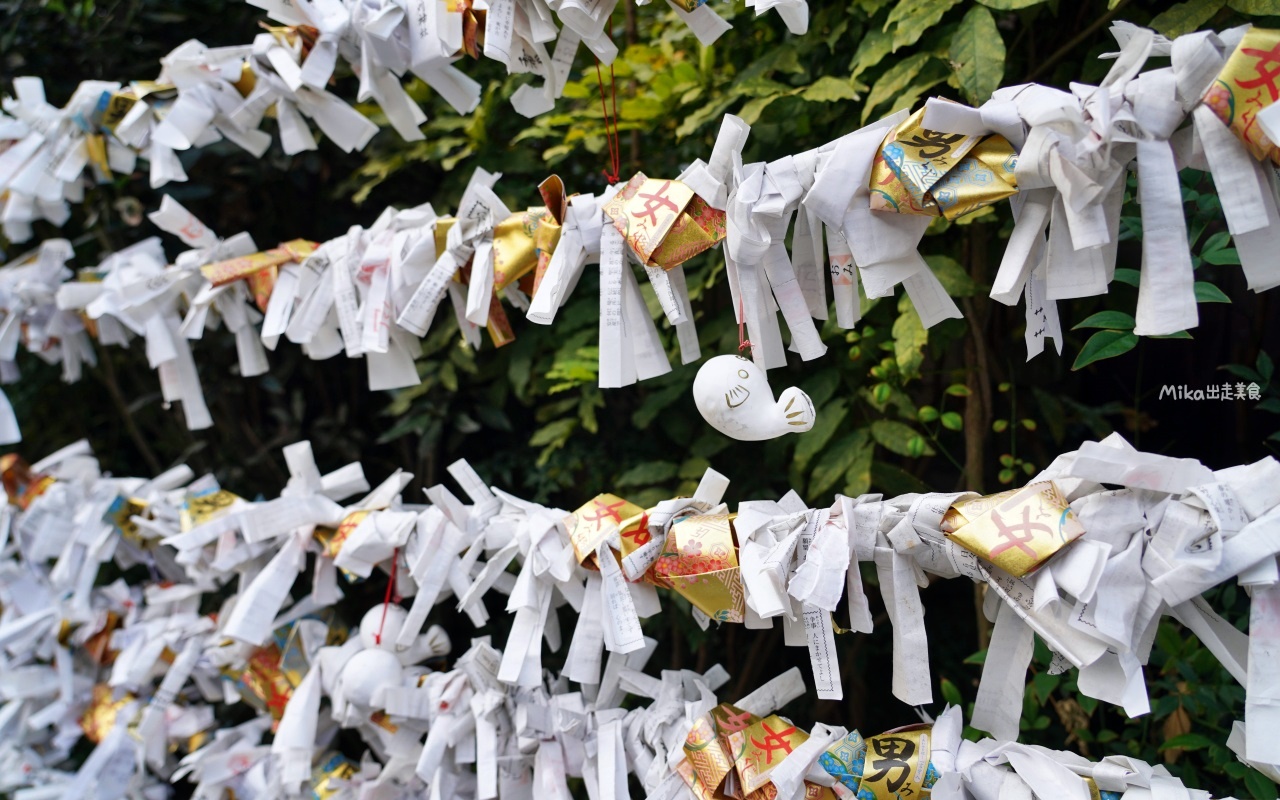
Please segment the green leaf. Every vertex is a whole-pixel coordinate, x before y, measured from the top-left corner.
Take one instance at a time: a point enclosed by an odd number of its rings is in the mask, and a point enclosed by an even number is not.
[[[1004,43],[991,12],[981,5],[975,5],[968,11],[951,39],[949,56],[961,87],[972,104],[978,105],[986,101],[1003,80],[1006,51]]]
[[[972,392],[967,385],[958,383],[949,385],[944,391],[946,395],[957,397],[968,397],[972,395]]]
[[[928,405],[921,407],[918,412],[918,418],[921,422],[926,423],[932,422],[938,419],[940,415],[938,411],[934,406]]]
[[[1225,0],[1189,0],[1170,7],[1151,20],[1148,26],[1169,38],[1174,38],[1197,30],[1220,10],[1225,3]]]
[[[1137,345],[1138,337],[1131,332],[1111,330],[1101,330],[1091,336],[1082,349],[1072,366],[1072,370],[1078,370],[1097,361],[1121,355],[1133,349]]]
[[[902,97],[934,57],[929,53],[916,53],[890,66],[872,88],[864,105],[861,119],[864,125],[871,116],[873,111],[882,104]]]
[[[1230,298],[1215,285],[1205,281],[1196,281],[1194,285],[1195,296],[1197,303],[1231,303]]]
[[[818,409],[813,428],[798,439],[793,464],[796,469],[803,471],[811,460],[830,440],[848,413],[848,405],[846,399],[838,398],[831,403]]]
[[[1140,280],[1140,274],[1139,270],[1128,268],[1117,268],[1114,273],[1114,280],[1134,287],[1138,287]]]
[[[918,492],[922,493],[930,491],[929,486],[919,479],[900,468],[882,461],[876,461],[872,467],[872,483],[878,489],[891,496]]]
[[[1274,373],[1274,364],[1270,356],[1264,351],[1260,351],[1255,364],[1258,373],[1263,379],[1263,381],[1269,383]]]
[[[1266,382],[1260,373],[1249,367],[1237,364],[1226,364],[1219,368],[1239,378],[1261,384]]]
[[[904,293],[899,306],[901,312],[894,324],[892,330],[895,358],[904,381],[920,377],[920,367],[924,359],[924,349],[928,343],[928,333],[923,326],[913,305]]]
[[[705,472],[711,465],[707,459],[700,457],[694,457],[683,462],[680,466],[677,474],[679,478],[687,480],[698,480],[702,478]]]
[[[1245,775],[1244,782],[1255,800],[1276,800],[1278,795],[1276,784],[1256,770],[1251,770]]]
[[[978,0],[981,4],[993,9],[1000,10],[1015,10],[1032,7],[1041,3],[1046,2],[1046,0]]]
[[[801,387],[810,398],[816,408],[824,406],[833,396],[839,386],[840,374],[836,368],[815,370],[807,379],[802,382]],[[682,392],[688,391],[686,384]]]
[[[877,443],[894,453],[906,456],[912,456],[912,439],[919,439],[919,433],[904,423],[892,420],[875,420],[870,427],[872,436]],[[921,455],[935,455],[934,450],[926,443],[921,451]]]
[[[564,418],[552,422],[538,429],[530,439],[530,446],[552,445],[560,446],[578,426],[578,420],[573,418]]]
[[[779,94],[762,97],[757,97],[747,102],[738,112],[738,116],[749,125],[754,124],[766,108],[776,100],[784,95]]]
[[[829,447],[815,466],[810,477],[809,496],[824,496],[843,477],[859,458],[864,450],[870,447],[869,437],[865,430],[858,430],[841,438]]]
[[[1228,5],[1231,9],[1244,14],[1253,15],[1264,15],[1269,16],[1280,15],[1280,0],[1229,0]]]
[[[968,297],[984,294],[983,288],[972,279],[964,268],[955,260],[946,256],[930,255],[924,259],[951,297]]]
[[[961,706],[963,703],[963,698],[959,690],[953,682],[946,678],[942,678],[940,682],[940,688],[944,699],[949,705]]]
[[[959,413],[955,412],[947,412],[941,415],[941,424],[946,428],[953,431],[960,431],[963,427],[963,419]]]
[[[1046,705],[1050,694],[1057,688],[1061,681],[1061,675],[1052,675],[1047,672],[1040,672],[1035,674],[1032,680],[1032,690],[1041,705]]]
[[[861,441],[862,445],[857,448],[854,460],[845,475],[846,483],[842,493],[848,496],[854,497],[869,492],[871,483],[871,473],[874,457],[874,445],[864,428],[857,432],[862,435]]]
[[[1085,328],[1102,328],[1114,330],[1126,330],[1131,331],[1135,326],[1135,320],[1132,315],[1118,311],[1107,310],[1095,313],[1073,327],[1073,331]]]
[[[1210,739],[1200,734],[1192,733],[1187,733],[1175,736],[1165,741],[1159,745],[1159,750],[1163,751],[1176,748],[1188,751],[1202,749],[1212,746],[1215,743]]]
[[[651,461],[638,464],[626,471],[615,480],[614,484],[620,487],[631,486],[650,486],[662,484],[673,480],[678,474],[679,466],[673,462],[661,461]]]
[[[868,31],[863,37],[850,63],[850,80],[856,80],[860,74],[866,70],[879,64],[891,51],[893,36],[884,31],[876,29]]]
[[[992,427],[994,432],[1001,433],[1007,430],[1009,426],[1009,420],[1005,419],[998,419],[993,421]]]
[[[648,394],[638,409],[632,414],[632,424],[637,428],[642,430],[648,427],[663,411],[686,395],[688,386],[681,384],[676,384]]]
[[[827,75],[821,77],[807,87],[799,95],[803,100],[811,102],[832,102],[844,100],[858,100],[860,96],[850,80]]]
[[[1240,265],[1241,263],[1238,250],[1234,248],[1224,248],[1201,253],[1201,258],[1206,263],[1218,266],[1227,265]]]
[[[911,2],[900,2],[890,13],[885,24],[885,31],[894,26],[893,34],[892,53],[903,47],[915,44],[926,31],[938,23],[947,12],[961,0],[911,0]]]

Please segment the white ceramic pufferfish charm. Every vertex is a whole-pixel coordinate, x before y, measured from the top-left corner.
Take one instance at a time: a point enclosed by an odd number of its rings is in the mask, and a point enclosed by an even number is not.
[[[744,441],[758,441],[770,439],[789,433],[807,432],[813,427],[816,415],[812,401],[805,392],[795,387],[785,389],[776,402],[764,370],[749,359],[734,355],[721,355],[708,360],[700,369],[692,386],[696,406],[706,421],[717,430],[732,438]]]

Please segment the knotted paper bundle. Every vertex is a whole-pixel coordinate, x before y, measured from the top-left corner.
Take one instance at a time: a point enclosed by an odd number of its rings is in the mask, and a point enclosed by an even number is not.
[[[888,133],[870,172],[871,209],[954,219],[1017,194],[1016,168],[1017,154],[1007,140],[998,135],[972,136],[934,132],[923,128],[924,109],[920,109]]]
[[[744,589],[739,570],[737,546],[730,514],[704,514],[677,520],[671,525],[660,555],[652,568],[653,582],[673,590],[687,599],[708,618],[720,622],[742,623],[745,614]]]
[[[622,235],[631,252],[643,266],[670,269],[718,244],[725,236],[725,213],[711,207],[687,185],[678,180],[650,179],[638,172],[602,209]]]
[[[318,245],[313,242],[300,239],[284,243],[278,247],[262,252],[204,265],[200,269],[201,274],[209,281],[212,287],[217,288],[238,280],[245,280],[255,303],[261,311],[266,312],[281,266],[292,263],[300,263],[315,251]]]
[[[298,795],[335,774],[330,742],[339,725],[365,741],[371,755],[340,770],[349,787],[400,786],[406,791],[481,798],[521,796],[532,785],[566,798],[569,777],[618,793],[631,773],[652,797],[686,798],[689,785],[782,797],[889,797],[896,790],[981,793],[991,785],[1079,800],[1134,788],[1185,791],[1162,770],[1123,758],[1093,764],[1073,755],[1014,744],[1034,634],[1043,638],[1063,668],[1077,667],[1081,692],[1145,713],[1142,673],[1154,626],[1165,609],[1192,630],[1246,687],[1244,717],[1227,742],[1242,759],[1274,774],[1275,684],[1258,668],[1275,636],[1265,622],[1276,603],[1280,467],[1273,459],[1212,473],[1196,461],[1139,453],[1114,436],[1060,457],[1029,486],[995,508],[1012,508],[1031,495],[1067,502],[1083,533],[1024,578],[985,563],[941,533],[949,513],[981,525],[980,508],[958,493],[840,499],[829,509],[806,509],[795,496],[742,502],[733,521],[717,506],[725,483],[710,473],[694,498],[663,501],[634,530],[608,497],[598,516],[622,531],[637,530],[635,550],[597,544],[598,572],[579,566],[565,514],[492,490],[463,462],[449,467],[469,503],[441,485],[429,488],[430,506],[410,506],[398,499],[409,478],[399,471],[371,491],[358,464],[322,476],[304,442],[287,449],[290,483],[276,499],[249,501],[182,466],[150,480],[104,476],[82,443],[9,474],[15,504],[0,511],[5,548],[0,555],[0,641],[12,661],[0,685],[13,713],[0,761],[28,766],[3,775],[7,786],[58,785],[74,796],[103,779],[147,787],[163,774],[252,799]],[[747,626],[758,629],[781,618],[787,644],[809,647],[819,693],[827,693],[839,668],[823,628],[847,592],[852,628],[871,630],[859,562],[874,562],[894,634],[894,693],[914,705],[931,699],[917,574],[984,580],[995,629],[975,706],[974,727],[998,732],[995,740],[961,743],[959,714],[948,710],[927,730],[896,731],[860,742],[843,728],[818,724],[806,732],[787,720],[781,706],[805,691],[796,670],[725,706],[713,696],[726,671],[644,673],[654,646],[638,620],[659,613],[660,595],[642,580],[649,571],[673,584],[687,566],[724,566],[732,552]],[[450,596],[476,627],[488,622],[481,597],[506,593],[515,624],[502,650],[480,639],[446,672],[434,669],[449,640],[425,625],[432,608]],[[358,636],[349,636],[326,610],[343,600],[335,579],[340,568],[383,582],[413,603],[366,608]],[[1198,594],[1232,576],[1253,590],[1250,636],[1224,624]],[[542,646],[563,641],[552,597],[563,596],[576,612],[563,675],[542,672]],[[235,728],[217,728],[233,679],[251,696],[257,715]],[[88,721],[99,742],[73,772],[62,767]],[[354,523],[334,558],[324,554],[314,532]],[[139,577],[98,586],[99,570],[110,561]],[[294,578],[311,567],[311,592],[290,600]],[[735,578],[703,570],[711,587],[732,588]],[[654,701],[623,710],[626,693]],[[208,602],[222,605],[216,617],[199,613]],[[365,496],[344,508],[332,498]]]
[[[951,540],[1015,577],[1023,577],[1035,571],[1049,558],[1084,534],[1085,530],[1073,513],[1061,490],[1052,480],[984,497],[962,500],[954,503],[941,520],[940,528]]]

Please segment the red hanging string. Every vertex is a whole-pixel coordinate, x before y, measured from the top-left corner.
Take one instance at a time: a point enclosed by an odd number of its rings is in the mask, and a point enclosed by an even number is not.
[[[385,625],[388,609],[393,600],[399,601],[398,593],[394,593],[397,581],[398,553],[398,547],[393,550],[392,567],[391,565],[390,576],[386,589],[381,618],[378,631],[375,635],[375,644],[381,645],[382,636]]]
[[[610,90],[612,97],[612,113],[607,106],[599,59],[596,57],[596,68],[606,135],[606,141],[609,151],[611,169],[607,169],[602,172],[610,184],[616,183],[620,178],[620,142],[619,137],[616,92],[616,84],[613,65],[610,65]]]
[[[752,348],[752,344],[745,336],[745,312],[744,305],[741,295],[739,298],[739,338],[740,342],[739,347],[739,352]]]

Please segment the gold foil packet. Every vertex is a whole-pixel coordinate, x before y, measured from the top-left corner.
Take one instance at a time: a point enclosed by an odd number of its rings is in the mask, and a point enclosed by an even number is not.
[[[327,800],[340,792],[343,787],[343,782],[348,781],[356,775],[358,771],[357,765],[348,758],[337,752],[331,752],[321,756],[312,769],[311,794],[313,800]]]
[[[198,526],[225,514],[239,497],[230,491],[219,489],[199,493],[187,492],[179,516],[180,530],[185,533]]]
[[[111,687],[104,683],[94,685],[90,701],[79,719],[79,724],[86,738],[95,744],[101,743],[115,726],[119,712],[136,698],[130,694],[125,694],[118,700],[114,699],[114,693]]]
[[[682,775],[690,789],[700,796],[713,796],[735,766],[718,729],[718,723],[710,712],[698,719],[690,730],[683,746],[686,761],[691,767],[687,774]]]
[[[566,193],[562,179],[557,175],[551,175],[539,185],[539,191],[544,201],[547,213],[536,233],[537,263],[532,284],[528,293],[532,296],[536,293],[560,239],[563,224],[568,211],[570,197]]]
[[[273,270],[284,264],[301,261],[319,248],[317,243],[301,239],[297,239],[282,244],[278,247],[267,251],[204,265],[200,269],[202,274],[216,287],[238,280],[247,278],[265,270]]]
[[[1280,166],[1280,147],[1271,141],[1257,122],[1257,114],[1280,98],[1280,31],[1252,27],[1245,34],[1224,65],[1220,73],[1206,91],[1202,100],[1243,143],[1257,160],[1269,160]]]
[[[776,715],[771,715],[755,722],[743,729],[729,734],[731,752],[736,754],[735,765],[740,778],[743,792],[749,795],[770,784],[769,776],[773,769],[795,749],[809,738],[808,734],[785,719]]]
[[[745,592],[740,572],[732,523],[733,514],[691,516],[678,521],[670,527],[662,552],[651,569],[651,578],[654,583],[674,590],[711,618],[723,622],[742,622],[745,616]]]
[[[944,516],[941,526],[946,535],[964,548],[1017,577],[1025,576],[1035,571],[1050,557],[1084,534],[1084,528],[1072,512],[1064,495],[1052,480],[1029,485],[1019,490],[957,502]]]
[[[865,757],[858,793],[859,800],[898,800],[902,798],[919,798],[927,794],[937,778],[931,767],[930,726],[910,726],[866,739]]]
[[[141,536],[137,523],[133,522],[132,518],[146,513],[147,507],[146,503],[137,499],[118,496],[113,502],[104,516],[104,521],[113,526],[122,537],[140,545],[145,544],[145,539]]]
[[[718,244],[726,235],[725,213],[712,208],[681,181],[650,179],[642,173],[638,173],[602,208],[643,264],[670,269]]]
[[[644,512],[640,507],[615,495],[606,493],[597,496],[564,519],[578,563],[595,568],[595,552],[600,544],[620,537],[623,523],[642,516]]]
[[[14,452],[0,456],[0,476],[9,502],[24,510],[28,508],[32,501],[46,491],[56,480],[52,476],[36,474],[32,472],[29,464],[20,456]]]
[[[133,81],[129,87],[115,92],[103,92],[99,99],[96,110],[99,125],[112,133],[137,102],[151,96],[155,99],[169,100],[176,96],[177,90],[175,86],[154,81]]]
[[[857,730],[853,730],[829,746],[819,757],[819,765],[829,774],[854,794],[858,791],[864,765],[867,748],[866,742]]]
[[[1006,139],[998,135],[982,137],[934,132],[923,128],[924,109],[920,109],[888,133],[873,163],[869,183],[872,210],[955,219],[1017,193],[1016,176],[1017,153]]]
[[[252,705],[271,716],[273,733],[293,692],[301,679],[292,682],[281,665],[282,653],[280,643],[273,641],[255,650],[248,658],[245,669],[236,676],[236,683],[242,696]]]

